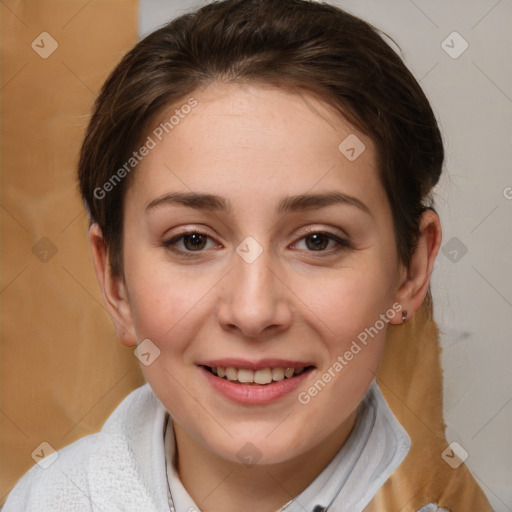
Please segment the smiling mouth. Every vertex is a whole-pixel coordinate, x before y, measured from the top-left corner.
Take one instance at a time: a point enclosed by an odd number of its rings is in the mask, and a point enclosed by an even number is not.
[[[285,368],[281,367],[267,368],[257,370],[229,367],[212,367],[203,365],[202,367],[215,376],[222,379],[236,384],[255,385],[267,385],[296,377],[308,371],[312,370],[314,366],[309,366],[292,368],[292,367]]]

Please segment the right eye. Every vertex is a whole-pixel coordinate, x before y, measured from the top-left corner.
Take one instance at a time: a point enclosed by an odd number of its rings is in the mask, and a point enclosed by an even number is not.
[[[214,240],[205,233],[194,230],[192,231],[183,232],[168,239],[162,242],[163,246],[173,251],[186,257],[194,256],[189,253],[199,252],[203,252],[209,239]]]

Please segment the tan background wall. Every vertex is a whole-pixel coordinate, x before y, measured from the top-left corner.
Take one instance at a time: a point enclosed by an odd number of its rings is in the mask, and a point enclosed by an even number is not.
[[[103,305],[91,263],[86,218],[76,188],[75,171],[79,146],[93,101],[108,72],[137,39],[137,4],[135,0],[91,1],[6,0],[0,3],[0,24],[2,63],[0,79],[1,98],[1,172],[0,219],[2,258],[0,290],[2,333],[0,426],[1,443],[0,504],[18,478],[35,463],[31,454],[43,441],[58,449],[97,429],[126,394],[143,380],[131,350],[119,343]],[[32,41],[43,55],[52,49],[50,38],[41,32],[49,33],[59,46],[48,58],[43,58],[31,47]]]

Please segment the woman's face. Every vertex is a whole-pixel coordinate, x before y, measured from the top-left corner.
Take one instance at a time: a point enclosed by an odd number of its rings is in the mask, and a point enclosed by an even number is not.
[[[148,382],[183,432],[215,454],[237,463],[252,455],[262,463],[283,462],[298,457],[347,428],[375,373],[382,354],[387,322],[400,314],[394,297],[404,275],[398,261],[390,206],[378,176],[373,142],[312,96],[300,96],[276,88],[215,84],[191,94],[198,104],[158,140],[153,131],[149,133],[156,145],[138,165],[124,203],[124,266],[130,318],[138,344],[145,340],[146,365],[142,367]],[[168,121],[178,104],[158,121]]]

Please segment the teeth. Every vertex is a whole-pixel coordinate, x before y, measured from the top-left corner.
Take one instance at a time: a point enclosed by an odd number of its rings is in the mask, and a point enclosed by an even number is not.
[[[229,368],[226,368],[226,376],[228,380],[232,381],[236,381],[237,379],[237,374],[238,374],[237,370],[231,367],[227,367]]]
[[[261,385],[266,384],[272,382],[272,374],[271,370],[267,368],[268,369],[263,369],[255,371],[254,373],[254,377],[253,382],[254,382]],[[240,378],[240,370],[239,372],[239,380]]]
[[[272,379],[275,381],[280,381],[284,379],[285,375],[285,370],[282,368],[275,368],[273,369],[272,370]]]
[[[254,370],[240,369],[238,371],[238,378],[237,380],[242,383],[249,383],[254,382]]]
[[[250,384],[254,383],[259,385],[263,385],[281,381],[287,378],[291,378],[302,373],[305,368],[303,367],[291,368],[267,368],[254,371],[249,369],[238,369],[231,367],[226,368],[220,367],[211,368],[213,374],[230,381],[238,381],[239,383]]]

